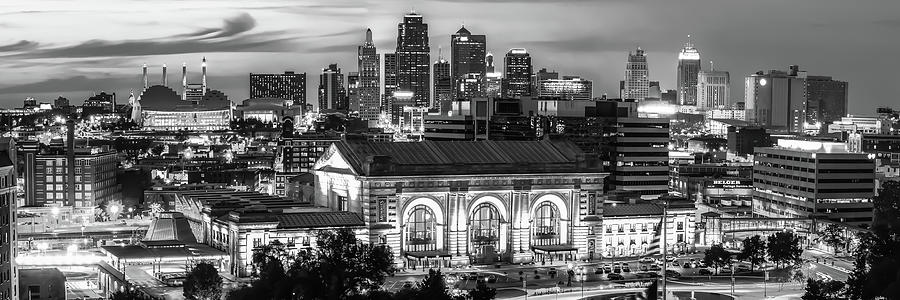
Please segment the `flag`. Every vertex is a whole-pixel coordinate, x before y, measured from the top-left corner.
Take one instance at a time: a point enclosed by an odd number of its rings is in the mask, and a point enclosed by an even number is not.
[[[660,247],[661,249],[661,241],[662,229],[663,223],[661,219],[657,228],[646,251],[645,255],[654,255],[661,254]]]

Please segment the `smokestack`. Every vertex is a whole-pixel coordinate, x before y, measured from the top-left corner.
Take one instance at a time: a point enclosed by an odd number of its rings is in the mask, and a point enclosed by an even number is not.
[[[142,76],[143,89],[146,90],[149,86],[148,75],[148,71],[146,63],[142,65],[143,77]]]
[[[166,64],[163,64],[162,67],[162,84],[163,86],[167,86],[167,68]]]
[[[202,95],[204,95],[204,97],[207,90],[207,81],[206,77],[207,73],[207,65],[205,56],[204,55],[202,62]]]
[[[75,122],[71,117],[66,121],[67,131],[67,149],[66,153],[67,165],[67,196],[64,205],[69,206],[73,206],[75,197],[75,188],[76,186],[75,177]]]
[[[187,83],[186,74],[186,63],[183,63],[182,70],[182,85],[183,91],[182,96],[182,100],[186,100]]]

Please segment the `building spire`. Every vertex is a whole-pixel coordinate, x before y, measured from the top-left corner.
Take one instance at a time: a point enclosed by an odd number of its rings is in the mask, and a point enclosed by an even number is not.
[[[202,89],[202,95],[206,96],[205,95],[207,88],[207,61],[205,57],[205,55],[202,60],[202,83],[201,81]]]
[[[372,32],[370,28],[367,28],[366,35],[366,42],[365,40],[366,45],[373,45]]]
[[[686,44],[685,45],[686,48],[693,48],[693,44],[691,39],[691,35],[689,34],[688,36],[688,40]]]
[[[714,65],[714,63],[711,59],[710,64],[710,71],[714,71],[715,70]]]

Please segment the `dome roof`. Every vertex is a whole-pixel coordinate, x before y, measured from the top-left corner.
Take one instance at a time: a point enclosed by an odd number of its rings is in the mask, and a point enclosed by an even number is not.
[[[140,96],[140,104],[143,111],[205,111],[227,109],[230,107],[230,102],[224,99],[224,94],[214,90],[209,90],[203,100],[196,103],[190,101],[182,100],[181,96],[174,90],[166,86],[159,85],[155,85],[146,89]],[[213,97],[215,95],[220,97]]]

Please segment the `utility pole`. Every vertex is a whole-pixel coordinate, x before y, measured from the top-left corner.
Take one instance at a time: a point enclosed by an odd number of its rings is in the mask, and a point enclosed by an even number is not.
[[[665,300],[666,296],[666,286],[667,276],[666,272],[668,263],[667,258],[667,238],[666,233],[667,219],[667,215],[668,199],[664,199],[663,208],[663,218],[661,223],[662,247],[661,251],[662,253],[663,266],[662,269],[663,274],[662,277],[662,295],[661,299]]]

